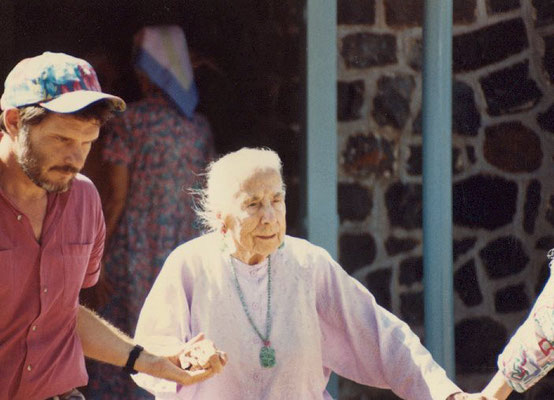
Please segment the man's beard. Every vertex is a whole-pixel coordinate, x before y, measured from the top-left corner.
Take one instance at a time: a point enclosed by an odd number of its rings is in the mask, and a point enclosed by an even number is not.
[[[74,178],[70,179],[68,182],[62,183],[54,182],[47,178],[46,174],[43,170],[42,166],[45,161],[45,156],[35,149],[30,140],[29,132],[19,132],[22,136],[22,151],[17,156],[17,161],[24,172],[33,183],[48,192],[57,193],[61,193],[70,189]],[[69,165],[63,166],[55,166],[50,168],[49,170],[57,170],[75,173],[79,173],[79,170]]]

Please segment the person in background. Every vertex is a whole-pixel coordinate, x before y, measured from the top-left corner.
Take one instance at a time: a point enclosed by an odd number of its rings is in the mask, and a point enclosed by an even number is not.
[[[164,261],[172,249],[198,235],[191,196],[187,190],[199,180],[198,175],[213,157],[213,140],[207,119],[195,111],[198,99],[184,32],[179,26],[167,26],[150,26],[142,29],[134,36],[134,65],[143,96],[141,100],[129,104],[126,112],[111,121],[101,142],[101,157],[105,165],[106,197],[102,199],[106,220],[107,251],[104,260],[104,276],[112,291],[108,303],[99,309],[100,315],[124,329],[134,330],[140,308]],[[91,379],[86,392],[96,399],[122,399],[150,397],[134,385],[128,376],[106,365],[89,365]]]
[[[125,102],[120,98],[102,92],[93,68],[84,60],[61,53],[46,52],[41,55],[23,60],[15,66],[6,79],[0,105],[0,300],[0,400],[85,399],[76,388],[87,383],[84,356],[115,365],[127,373],[142,372],[187,385],[203,380],[220,371],[226,359],[211,346],[210,362],[194,372],[182,369],[179,354],[207,341],[199,336],[173,354],[155,355],[137,345],[126,335],[79,303],[79,289],[95,285],[99,275],[99,263],[104,249],[105,227],[99,196],[91,181],[79,173],[84,164],[93,142],[98,138],[101,125],[115,113],[125,110]]]
[[[117,95],[124,98],[121,88],[118,83],[122,81],[121,68],[113,57],[113,52],[107,50],[103,47],[97,46],[88,50],[83,56],[91,65],[94,69],[97,75],[101,87],[106,91]],[[98,140],[92,146],[81,173],[90,179],[94,184],[100,195],[101,200],[106,198],[107,189],[107,183],[105,177],[105,171],[106,165],[102,160],[101,156],[102,148],[102,141]],[[105,278],[104,268],[101,267],[100,274],[97,285],[89,288],[85,288],[81,290],[79,295],[81,304],[95,311],[102,305],[106,304],[112,292]],[[105,134],[105,125],[101,127],[100,138]]]
[[[499,400],[505,400],[513,390],[522,393],[528,390],[554,368],[554,279],[551,272],[554,267],[554,248],[548,254],[551,273],[550,277],[534,305],[528,317],[518,329],[498,358],[498,371],[484,390],[482,394],[494,397]]]
[[[486,399],[480,395],[465,394],[450,380],[406,324],[377,304],[371,293],[341,268],[325,250],[307,241],[286,235],[285,188],[280,157],[273,150],[245,148],[221,157],[209,166],[206,186],[202,193],[199,214],[210,232],[176,248],[167,259],[142,308],[134,339],[151,351],[172,352],[199,332],[204,332],[229,353],[229,360],[223,373],[210,380],[191,387],[183,387],[141,374],[134,376],[135,381],[161,399],[214,399],[237,400],[331,399],[326,387],[331,371],[362,384],[392,389],[401,398],[415,400],[441,400]]]

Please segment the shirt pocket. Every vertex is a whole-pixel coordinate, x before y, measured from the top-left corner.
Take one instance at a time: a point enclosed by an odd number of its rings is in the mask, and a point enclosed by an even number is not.
[[[92,249],[92,243],[86,243],[84,244],[66,244],[62,247],[64,266],[64,280],[63,301],[64,305],[75,308],[79,305],[79,292],[82,286],[87,269]]]
[[[14,251],[13,249],[0,249],[0,302],[4,295],[5,295],[13,288],[14,274],[14,264],[13,266],[14,259],[13,255]]]

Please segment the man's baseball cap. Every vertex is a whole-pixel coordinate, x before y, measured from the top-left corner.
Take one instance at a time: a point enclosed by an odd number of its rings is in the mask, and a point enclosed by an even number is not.
[[[62,53],[45,52],[41,55],[20,61],[7,76],[4,86],[4,92],[0,100],[0,108],[3,110],[33,105],[38,105],[50,111],[58,113],[71,113],[82,109],[91,104],[101,100],[107,100],[112,106],[114,111],[123,111],[126,107],[125,102],[119,97],[102,92],[95,72],[92,66],[84,60]]]

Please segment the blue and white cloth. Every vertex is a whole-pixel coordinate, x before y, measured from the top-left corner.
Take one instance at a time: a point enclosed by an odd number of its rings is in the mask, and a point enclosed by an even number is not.
[[[187,118],[192,119],[198,102],[198,92],[194,81],[192,64],[191,63],[186,40],[183,29],[176,25],[165,25],[163,26],[151,26],[143,28],[135,35],[135,44],[137,51],[135,66],[146,73],[150,79],[172,99],[179,109]]]

